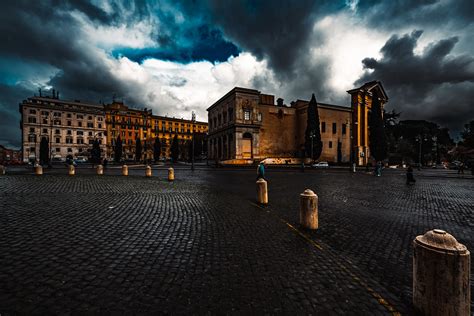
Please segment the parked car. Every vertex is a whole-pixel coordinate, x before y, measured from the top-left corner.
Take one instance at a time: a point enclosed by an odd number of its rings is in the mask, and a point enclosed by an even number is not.
[[[87,157],[83,156],[77,156],[77,158],[75,160],[76,163],[86,163],[87,161]]]
[[[328,162],[324,161],[323,161],[316,163],[311,166],[314,168],[329,168],[329,166]]]

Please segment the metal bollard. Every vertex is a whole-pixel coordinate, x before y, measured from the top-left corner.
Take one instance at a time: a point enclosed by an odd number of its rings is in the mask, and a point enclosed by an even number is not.
[[[102,165],[98,165],[96,169],[97,175],[103,175],[104,171],[104,169]]]
[[[75,175],[75,169],[74,165],[69,165],[68,170],[68,174],[72,176]]]
[[[0,175],[5,175],[6,173],[6,167],[2,165],[0,165]]]
[[[318,229],[318,197],[311,189],[306,189],[300,196],[300,224],[306,228],[313,229]]]
[[[260,204],[268,204],[268,196],[267,181],[262,178],[261,178],[256,181],[257,189],[257,202]]]
[[[124,176],[128,176],[128,167],[127,165],[123,165],[122,168],[122,175]]]
[[[36,165],[35,168],[35,174],[38,175],[42,175],[43,173],[43,169],[41,165]]]
[[[171,166],[168,170],[168,181],[174,181],[174,170]]]
[[[413,304],[416,311],[424,315],[470,315],[470,252],[465,246],[461,244],[451,235],[443,230],[438,229],[434,229],[422,235],[417,236],[413,242],[414,253],[413,260]]]
[[[152,175],[152,170],[150,166],[146,166],[146,174],[145,172],[146,177],[151,177]]]

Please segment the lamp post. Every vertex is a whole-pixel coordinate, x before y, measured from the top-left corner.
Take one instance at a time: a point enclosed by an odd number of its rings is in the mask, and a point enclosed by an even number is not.
[[[415,139],[419,144],[419,149],[418,166],[418,170],[420,170],[422,165],[422,143],[423,141],[427,141],[426,136],[419,134]]]
[[[192,161],[191,170],[194,171],[194,134],[195,136],[194,131],[193,129],[192,136]]]

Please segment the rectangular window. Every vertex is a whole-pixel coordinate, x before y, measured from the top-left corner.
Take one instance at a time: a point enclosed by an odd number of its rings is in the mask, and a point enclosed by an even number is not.
[[[337,133],[337,123],[333,123],[332,126],[332,133],[335,134]]]
[[[36,123],[36,118],[34,117],[28,117],[28,123]]]
[[[79,121],[78,124],[79,127],[82,127],[82,122]]]
[[[57,117],[61,117],[61,112],[54,112],[54,116]]]
[[[326,129],[326,124],[327,123],[323,122],[321,124],[321,133],[325,133]]]
[[[83,144],[84,143],[82,138],[78,138],[77,140],[77,144]]]
[[[31,133],[35,133],[35,128],[30,128],[29,131]]]
[[[88,136],[93,136],[92,133],[93,132],[88,132]]]
[[[42,111],[41,114],[45,116],[49,115],[49,112],[47,111]]]
[[[88,116],[88,120],[92,120],[92,116]]]
[[[57,152],[60,152],[60,148],[55,148],[56,153]]]
[[[93,128],[94,126],[92,122],[88,122],[87,125],[88,128]]]
[[[77,131],[77,135],[83,135],[83,131]]]
[[[332,141],[329,141],[329,148],[332,148]]]
[[[58,137],[54,140],[56,140],[56,143],[60,143],[60,138]]]
[[[248,110],[244,110],[244,120],[250,120],[250,111]]]
[[[58,129],[56,129],[55,132],[55,134],[60,134],[60,130]]]
[[[67,130],[67,135],[72,135],[72,131],[71,130]]]
[[[72,149],[71,148],[67,148],[67,152],[72,152]]]
[[[29,114],[36,114],[36,110],[32,109],[30,109],[29,112]]]
[[[71,121],[67,121],[67,126],[71,126],[72,125]]]
[[[345,135],[346,133],[346,128],[347,128],[346,124],[342,124],[342,134]]]
[[[83,119],[83,115],[77,114],[77,119]]]
[[[44,128],[42,132],[44,133],[48,133],[48,130]]]
[[[71,113],[67,113],[67,118],[71,118]]]
[[[48,119],[46,118],[43,119],[43,124],[48,124]]]

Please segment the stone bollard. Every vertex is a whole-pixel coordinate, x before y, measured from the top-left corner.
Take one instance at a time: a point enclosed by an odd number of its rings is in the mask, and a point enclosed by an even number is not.
[[[150,166],[146,166],[146,177],[151,177],[152,175],[152,170]]]
[[[5,175],[6,173],[6,167],[2,165],[0,165],[0,175]]]
[[[122,168],[122,175],[124,176],[128,176],[128,167],[127,165],[123,165]]]
[[[414,251],[413,262],[413,304],[416,311],[424,315],[470,315],[470,253],[465,246],[461,244],[450,234],[440,229],[434,229],[422,235],[417,236],[413,242]]]
[[[103,165],[98,165],[96,169],[97,175],[103,175],[104,171]]]
[[[42,175],[43,173],[43,169],[41,165],[36,165],[35,168],[35,174],[38,175]]]
[[[262,178],[261,178],[256,181],[257,189],[257,202],[260,204],[268,204],[268,196],[267,181]]]
[[[69,165],[68,168],[68,174],[72,176],[75,175],[75,169],[74,165]]]
[[[313,229],[318,229],[318,197],[311,189],[306,189],[300,196],[300,224],[306,228]]]
[[[168,170],[168,181],[174,181],[174,170],[171,166]]]

